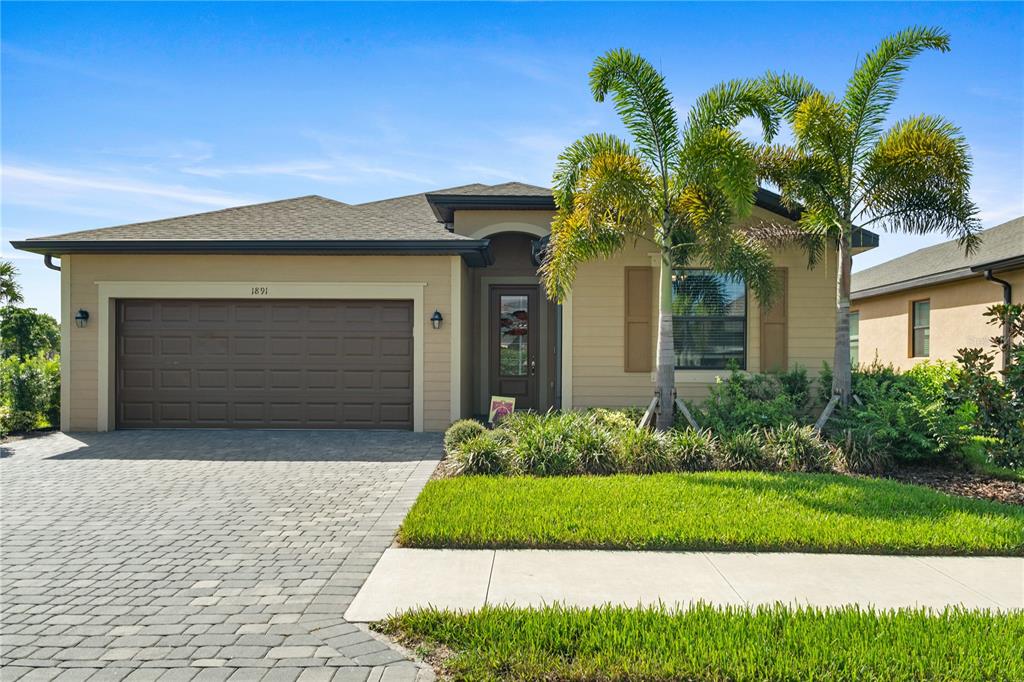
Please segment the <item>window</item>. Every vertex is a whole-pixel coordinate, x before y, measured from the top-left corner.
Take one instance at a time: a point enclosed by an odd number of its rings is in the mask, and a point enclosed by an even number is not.
[[[930,300],[914,301],[912,307],[912,330],[911,328],[912,357],[925,357],[929,356],[930,318]]]
[[[743,370],[746,366],[746,287],[743,279],[699,269],[685,269],[673,274],[672,291],[673,327],[676,369],[724,369],[733,361]]]
[[[859,363],[859,312],[851,312],[849,315],[849,328],[850,346],[851,366],[855,368]]]

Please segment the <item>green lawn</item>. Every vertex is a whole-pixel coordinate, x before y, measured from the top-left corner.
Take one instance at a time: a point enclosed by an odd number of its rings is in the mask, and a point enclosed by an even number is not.
[[[713,681],[852,680],[1015,681],[1024,679],[1024,657],[1020,656],[1024,613],[1004,615],[956,610],[933,615],[921,610],[876,613],[851,607],[828,611],[777,607],[717,609],[702,604],[686,612],[615,607],[592,609],[554,608],[520,610],[500,606],[462,615],[428,610],[398,615],[376,626],[439,662],[446,674],[459,680],[688,680]]]
[[[884,480],[831,475],[734,472],[638,476],[521,478],[507,477],[459,477],[429,482],[400,528],[399,542],[411,547],[510,548],[616,548],[620,549],[802,551],[864,553],[1024,555],[1024,508],[942,494],[926,488]]]

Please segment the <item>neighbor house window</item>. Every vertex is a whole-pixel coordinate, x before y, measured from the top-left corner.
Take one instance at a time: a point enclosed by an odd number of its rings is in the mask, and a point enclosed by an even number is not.
[[[859,363],[859,312],[851,312],[849,315],[849,330],[850,346],[851,366],[856,367]]]
[[[675,366],[679,369],[724,369],[733,362],[741,369],[746,368],[746,288],[744,280],[702,269],[684,269],[673,274],[672,295]]]
[[[930,347],[930,300],[914,301],[912,307],[912,357],[925,357],[929,356]]]

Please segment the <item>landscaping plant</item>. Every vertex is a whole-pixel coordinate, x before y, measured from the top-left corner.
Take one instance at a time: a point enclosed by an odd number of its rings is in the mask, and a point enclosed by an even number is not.
[[[938,116],[916,115],[884,127],[909,61],[924,50],[949,51],[949,35],[939,28],[911,27],[885,38],[857,64],[841,99],[821,91],[799,75],[768,73],[763,82],[774,92],[777,111],[790,124],[795,142],[791,145],[775,145],[762,150],[762,173],[780,188],[784,204],[800,212],[798,228],[824,243],[838,247],[834,368],[829,404],[820,421],[826,421],[833,397],[842,408],[850,403],[852,392],[849,327],[850,283],[854,235],[861,229],[877,229],[914,234],[940,233],[958,239],[968,254],[979,244],[978,209],[969,197],[971,162],[967,142],[958,127]]]
[[[976,404],[978,409],[974,413],[975,423],[982,434],[989,437],[989,459],[998,466],[1012,468],[1024,468],[1024,304],[995,305],[985,312],[988,323],[1002,328],[1005,334],[991,338],[992,349],[965,348],[958,351],[956,358],[963,370],[952,384],[953,400]],[[999,356],[1005,352],[1005,358],[999,370],[995,369]]]
[[[0,403],[6,408],[0,416],[4,422],[2,430],[6,432],[24,432],[47,426],[54,427],[59,426],[59,400],[60,388],[59,361],[40,355],[23,359],[11,356],[0,361]]]
[[[444,445],[444,449],[447,454],[452,454],[459,445],[468,440],[486,431],[486,428],[478,421],[471,419],[463,419],[455,422],[446,430],[443,441]]]
[[[869,468],[885,459],[901,463],[931,463],[959,461],[975,439],[977,432],[973,425],[977,417],[978,407],[973,401],[952,399],[949,385],[955,383],[961,371],[952,363],[933,361],[919,364],[905,373],[876,362],[862,366],[852,375],[854,390],[860,401],[838,409],[823,433],[842,447],[852,451],[853,460]],[[831,372],[826,367],[821,374],[826,384]]]
[[[597,59],[590,73],[591,92],[598,103],[610,95],[631,141],[608,134],[587,134],[560,154],[552,181],[557,211],[551,226],[550,242],[541,272],[549,298],[563,301],[572,287],[579,264],[601,257],[609,257],[628,244],[648,241],[660,256],[659,319],[656,368],[657,428],[664,431],[673,427],[675,363],[671,300],[673,270],[697,263],[726,274],[742,275],[754,292],[767,302],[775,284],[774,266],[767,248],[738,226],[738,220],[750,214],[759,185],[754,145],[735,130],[740,121],[754,115],[760,122],[768,140],[776,133],[777,120],[764,84],[754,81],[731,81],[714,87],[699,97],[682,125],[677,120],[677,113],[663,76],[650,63],[627,49],[613,49]]]

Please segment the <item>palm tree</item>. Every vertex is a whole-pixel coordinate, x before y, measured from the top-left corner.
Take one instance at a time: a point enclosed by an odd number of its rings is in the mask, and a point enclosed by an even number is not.
[[[16,279],[18,271],[15,265],[8,261],[0,261],[0,305],[9,305],[23,302],[23,296],[21,288]]]
[[[662,75],[643,58],[625,49],[616,49],[598,58],[589,75],[594,100],[602,102],[609,94],[632,142],[607,134],[588,134],[563,150],[553,175],[553,192],[557,207],[548,250],[541,272],[549,298],[562,301],[570,291],[579,265],[599,257],[610,257],[628,242],[649,241],[660,251],[659,326],[657,345],[657,428],[664,430],[672,426],[674,403],[674,355],[671,302],[673,269],[698,262],[721,273],[743,277],[762,300],[769,300],[775,283],[772,259],[767,248],[737,226],[737,220],[749,214],[759,185],[755,148],[733,128],[748,115],[758,118],[768,140],[777,132],[778,122],[767,88],[760,81],[732,81],[715,86],[698,99],[681,127]]]
[[[763,82],[774,92],[777,111],[792,127],[795,144],[767,146],[761,150],[762,173],[780,187],[784,203],[803,206],[798,226],[809,235],[838,245],[836,328],[832,397],[817,425],[821,429],[836,404],[847,406],[851,396],[849,316],[852,235],[859,227],[915,234],[939,232],[958,239],[968,254],[979,244],[977,208],[969,196],[971,162],[967,142],[958,127],[939,117],[921,114],[899,121],[884,131],[883,125],[910,59],[926,49],[949,51],[949,35],[938,28],[911,27],[885,39],[856,66],[842,101],[822,92],[797,75],[768,73]]]

